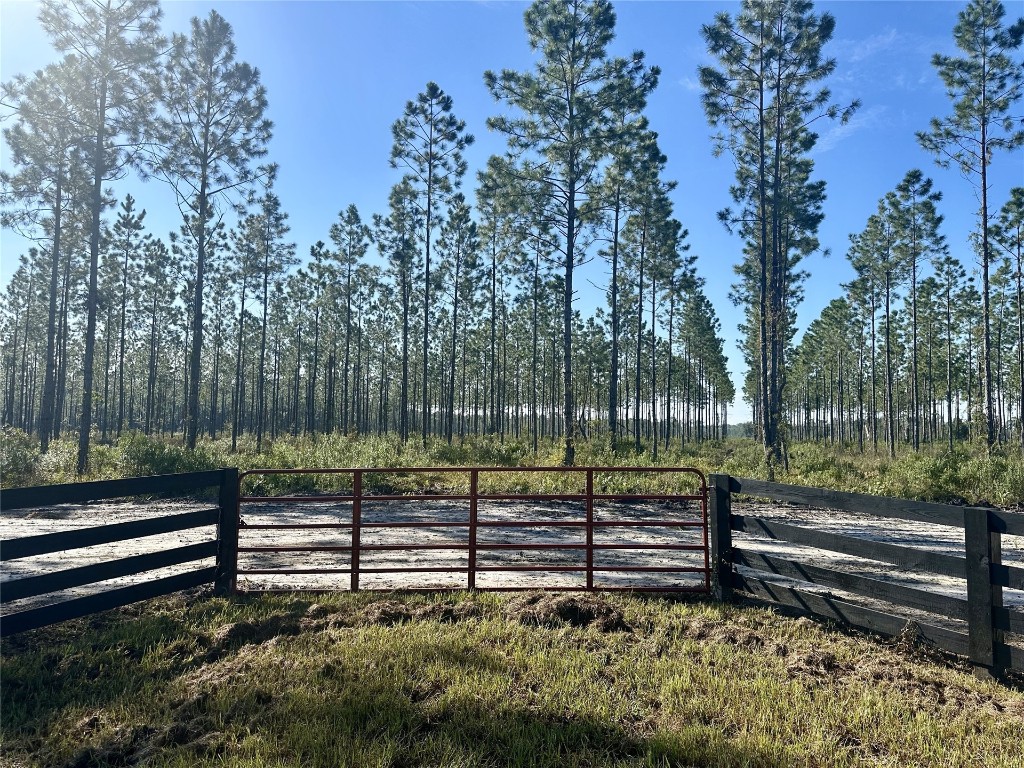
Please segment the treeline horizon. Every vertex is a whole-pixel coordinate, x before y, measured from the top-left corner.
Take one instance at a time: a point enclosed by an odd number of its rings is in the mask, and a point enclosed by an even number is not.
[[[462,153],[473,141],[452,97],[433,81],[411,98],[392,126],[394,186],[378,212],[339,202],[340,213],[315,244],[291,242],[287,214],[274,190],[277,166],[266,158],[272,128],[258,68],[236,60],[231,25],[217,12],[192,20],[189,33],[162,37],[158,0],[65,3],[44,0],[39,21],[63,59],[2,84],[12,168],[0,175],[3,223],[34,240],[8,284],[0,322],[2,423],[37,437],[44,452],[55,437],[78,433],[78,473],[87,471],[90,444],[133,432],[178,437],[192,449],[200,436],[254,439],[257,452],[280,435],[395,433],[405,440],[492,435],[563,441],[563,463],[573,464],[576,440],[598,436],[639,450],[726,436],[735,387],[729,377],[721,327],[669,196],[677,182],[664,178],[666,159],[643,112],[661,72],[638,51],[622,59],[608,54],[616,17],[608,0],[537,0],[523,14],[528,41],[540,55],[535,70],[482,73],[501,110],[486,126],[507,138],[507,151],[471,174]],[[921,172],[912,170],[852,241],[848,256],[859,276],[795,344],[795,309],[802,297],[800,260],[818,250],[826,183],[814,177],[815,123],[849,120],[860,103],[836,104],[824,86],[838,63],[821,55],[836,22],[807,0],[745,1],[736,16],[720,12],[701,32],[715,64],[698,71],[714,150],[731,155],[737,168],[731,203],[718,217],[744,244],[731,299],[744,308],[745,393],[770,477],[794,438],[886,446],[982,438],[990,447],[1023,431],[1024,332],[1021,317],[1021,195],[1015,189],[996,222],[985,174],[996,150],[1013,151],[1024,142],[1010,112],[1020,100],[1024,67],[1011,59],[1024,36],[1024,19],[1006,28],[997,0],[972,0],[961,14],[955,37],[967,58],[934,57],[955,112],[917,135],[923,146],[978,184],[980,287],[975,290],[941,238],[939,197]],[[164,238],[147,230],[146,212],[109,185],[131,172],[167,183],[174,192],[183,223]],[[587,317],[576,309],[575,269],[593,257],[609,263],[606,304]],[[980,115],[968,95],[980,76],[982,89],[999,87]],[[975,154],[972,134],[962,124],[985,125]]]
[[[257,450],[280,434],[397,432],[403,439],[528,433],[533,441],[589,435],[594,421],[616,414],[618,439],[696,440],[725,434],[732,397],[719,325],[667,196],[674,184],[660,177],[666,161],[642,113],[658,71],[604,54],[615,21],[609,4],[600,2],[590,31],[599,87],[581,87],[578,101],[597,111],[591,130],[558,151],[575,153],[561,183],[545,188],[511,157],[493,157],[472,183],[461,152],[473,139],[456,115],[452,98],[433,82],[411,100],[394,124],[390,165],[401,172],[384,213],[363,214],[348,204],[300,264],[274,184],[277,167],[263,161],[272,127],[264,116],[267,100],[257,69],[235,60],[230,24],[215,11],[193,22],[190,35],[174,35],[159,57],[159,6],[150,0],[129,0],[103,8],[45,3],[40,20],[65,60],[4,84],[4,98],[17,122],[5,131],[16,168],[4,176],[5,224],[33,235],[38,245],[24,254],[8,287],[3,336],[3,422],[39,437],[44,453],[50,440],[77,429],[80,472],[87,468],[89,440],[109,441],[131,430],[180,437],[192,448],[198,436],[255,435]],[[181,228],[164,239],[147,230],[144,212],[126,195],[108,222],[106,178],[129,168],[172,184],[184,215]],[[572,273],[593,245],[612,267],[608,308],[586,318],[573,308]],[[125,31],[118,46],[100,40],[107,25]],[[118,55],[125,60],[108,76],[97,65]],[[537,13],[565,14],[569,7],[536,5]],[[111,88],[133,100],[102,102]],[[150,111],[136,109],[143,93],[157,105]],[[498,91],[508,72],[491,76]]]

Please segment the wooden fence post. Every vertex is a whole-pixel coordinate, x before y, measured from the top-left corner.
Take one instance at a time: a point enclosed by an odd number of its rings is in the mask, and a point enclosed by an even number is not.
[[[219,505],[217,563],[215,583],[215,594],[223,596],[234,594],[236,589],[239,516],[239,470],[235,468],[223,468],[219,496]]]
[[[711,542],[711,573],[713,594],[717,600],[724,601],[730,599],[732,592],[732,540],[730,516],[731,508],[730,477],[726,474],[715,474],[710,476],[709,497],[709,522]]]
[[[990,560],[993,565],[998,565],[1002,563],[1001,550],[1001,533],[993,530],[990,535]],[[1003,630],[996,629],[993,633],[994,651],[996,671],[1001,674],[1005,671],[999,660],[999,646],[1005,643],[1005,634]],[[1003,589],[1001,585],[991,584],[991,602],[994,612],[996,608],[1004,607],[1003,596]]]
[[[986,509],[967,507],[964,511],[966,569],[968,609],[969,659],[978,677],[987,678],[994,676],[995,652],[995,632],[993,624],[993,602],[994,592],[991,584],[992,540],[989,523],[989,514]]]

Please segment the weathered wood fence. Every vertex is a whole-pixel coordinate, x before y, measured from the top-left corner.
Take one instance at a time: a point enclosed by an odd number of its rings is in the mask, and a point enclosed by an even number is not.
[[[0,513],[12,510],[135,496],[178,497],[217,487],[218,506],[165,516],[0,541],[0,562],[215,525],[214,537],[204,542],[7,581],[0,585],[0,595],[6,603],[177,565],[215,558],[217,564],[61,602],[8,614],[0,620],[0,635],[4,636],[210,583],[223,595],[234,588],[238,509],[238,470],[232,468],[202,472],[12,489],[0,491]]]
[[[908,501],[738,478],[727,475],[712,475],[710,505],[713,584],[717,599],[728,599],[734,590],[852,626],[892,636],[903,632],[911,618],[898,612],[901,607],[967,623],[966,633],[914,619],[919,636],[942,649],[967,657],[979,672],[996,673],[1003,669],[1024,670],[1024,649],[1007,643],[1005,633],[1024,635],[1024,609],[1003,606],[1003,589],[1024,590],[1024,567],[1001,563],[1001,536],[1024,536],[1024,515],[990,509]],[[964,557],[780,522],[774,519],[732,513],[732,497],[736,494],[868,515],[878,518],[946,526],[963,529]],[[966,581],[966,598],[954,597],[820,565],[754,551],[746,545],[750,537],[776,540],[888,564],[899,569],[939,574]],[[810,590],[802,584],[826,587],[895,606],[895,612],[870,608]]]

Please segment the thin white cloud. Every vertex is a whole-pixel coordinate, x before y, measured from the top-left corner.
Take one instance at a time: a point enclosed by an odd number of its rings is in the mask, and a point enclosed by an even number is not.
[[[912,31],[900,31],[892,27],[888,27],[878,33],[862,39],[837,39],[829,46],[828,55],[837,59],[837,69],[831,81],[837,96],[844,98],[858,95],[866,90],[903,92],[916,91],[924,87],[934,90],[938,81],[929,65],[934,52],[949,52],[950,47],[956,48],[950,35],[941,37],[923,35]]]
[[[836,40],[832,47],[831,53],[842,61],[850,63],[858,63],[873,57],[878,54],[892,49],[902,42],[903,36],[894,28],[888,28],[879,33],[860,40],[844,39]]]
[[[701,85],[698,79],[693,77],[685,77],[679,80],[679,84],[683,87],[683,89],[689,92],[698,93],[703,90]]]
[[[835,124],[820,137],[814,149],[814,154],[818,155],[823,154],[833,149],[846,139],[862,130],[876,126],[881,120],[887,109],[884,105],[876,105],[857,113],[845,124]]]

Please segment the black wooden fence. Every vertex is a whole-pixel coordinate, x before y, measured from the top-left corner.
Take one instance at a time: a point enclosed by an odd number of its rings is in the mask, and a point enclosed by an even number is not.
[[[215,557],[217,564],[36,608],[9,613],[0,619],[0,635],[6,636],[92,613],[211,583],[220,595],[233,591],[236,567],[238,469],[232,469],[93,482],[11,489],[0,492],[0,513],[20,509],[137,496],[181,497],[217,487],[218,506],[165,516],[0,541],[0,562],[209,526],[217,526],[211,540],[139,555],[6,581],[0,585],[0,595],[5,604],[63,590]]]
[[[1006,633],[1024,635],[1024,607],[1004,607],[1002,589],[1024,590],[1024,567],[1001,563],[1001,536],[1024,536],[1024,515],[991,509],[918,502],[759,481],[712,474],[710,508],[712,547],[712,571],[716,598],[727,599],[734,589],[805,612],[882,634],[897,635],[907,627],[909,617],[898,613],[900,607],[965,622],[966,632],[915,620],[918,635],[936,646],[968,658],[979,671],[994,672],[1003,669],[1024,670],[1024,648],[1006,643]],[[879,518],[954,527],[963,530],[964,557],[785,523],[776,520],[732,513],[732,496],[736,494],[869,515]],[[945,575],[966,581],[966,599],[757,551],[744,546],[747,536],[776,540],[884,563],[899,569]],[[897,607],[894,612],[870,608],[807,589],[803,584],[831,588]]]

